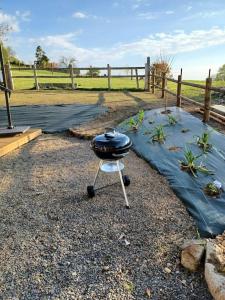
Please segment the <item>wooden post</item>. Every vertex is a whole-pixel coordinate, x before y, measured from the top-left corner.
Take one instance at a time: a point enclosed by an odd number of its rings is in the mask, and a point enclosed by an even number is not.
[[[7,87],[11,90],[13,91],[14,89],[14,84],[12,76],[12,74],[10,66],[10,62],[9,61],[6,65],[5,63],[5,70],[7,83]]]
[[[147,90],[150,91],[150,57],[147,57],[147,62],[148,68],[147,71],[148,69],[147,80]]]
[[[109,64],[107,64],[108,78],[108,89],[110,92],[111,88],[111,68]]]
[[[135,72],[136,78],[137,89],[139,89],[139,81],[138,74],[138,70],[139,69],[135,68]]]
[[[133,80],[133,68],[131,68],[131,80]]]
[[[162,93],[161,98],[165,98],[165,94],[166,82],[166,74],[164,71],[162,74]]]
[[[211,100],[211,89],[210,91],[212,84],[212,77],[211,79],[210,77],[206,79],[205,95],[204,104],[204,109],[203,122],[208,122],[210,118],[210,114]]]
[[[36,67],[36,63],[34,62],[33,68],[34,74],[35,86],[36,90],[39,90],[39,85],[37,76]]]
[[[152,77],[151,75],[152,81],[152,92],[154,95],[155,91],[155,68],[152,68]]]
[[[147,91],[147,87],[148,75],[148,66],[146,62],[145,65],[145,88],[144,86],[145,91]]]
[[[182,81],[182,68],[181,71],[180,75],[178,75],[177,90],[177,101],[176,105],[177,107],[181,107],[181,97]]]
[[[69,65],[70,71],[71,83],[72,89],[75,89],[74,80],[73,65],[71,64]]]

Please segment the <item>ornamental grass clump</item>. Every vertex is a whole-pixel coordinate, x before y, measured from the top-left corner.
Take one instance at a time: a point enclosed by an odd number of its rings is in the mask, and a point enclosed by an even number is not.
[[[128,123],[129,127],[133,130],[138,130],[138,129],[143,122],[144,118],[144,110],[140,110],[139,112],[136,121],[132,116],[129,120]]]
[[[182,161],[180,161],[179,160],[181,169],[190,173],[195,177],[197,177],[196,173],[198,171],[202,173],[208,174],[212,174],[212,172],[207,169],[201,162],[199,165],[197,161],[201,155],[194,155],[192,151],[188,149],[185,149],[184,154],[184,160]]]
[[[171,115],[173,114],[168,114],[168,121],[169,125],[174,126],[178,121],[175,116]]]
[[[163,143],[166,139],[166,135],[165,134],[163,125],[160,125],[156,126],[153,130],[152,141],[155,142]]]
[[[202,150],[203,148],[203,152],[205,153],[211,150],[212,146],[213,145],[209,143],[209,140],[210,136],[209,132],[203,132],[201,136],[197,136],[197,144]]]

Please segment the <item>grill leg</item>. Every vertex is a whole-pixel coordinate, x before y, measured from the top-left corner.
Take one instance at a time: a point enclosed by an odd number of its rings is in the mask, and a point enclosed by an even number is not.
[[[126,208],[130,208],[130,207],[127,196],[123,180],[122,173],[119,166],[119,160],[117,160],[117,166],[119,174],[122,187],[123,191],[126,204]]]
[[[99,174],[100,168],[102,164],[102,160],[100,160],[97,172],[96,173],[93,184],[93,188],[94,188]]]

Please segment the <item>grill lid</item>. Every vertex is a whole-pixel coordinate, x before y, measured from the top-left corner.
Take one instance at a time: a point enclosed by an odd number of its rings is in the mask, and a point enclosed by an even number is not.
[[[132,143],[131,142],[130,138],[126,135],[118,132],[114,129],[111,129],[111,131],[109,131],[103,134],[99,135],[96,136],[92,141],[91,145],[94,150],[98,150],[106,152],[109,151],[111,152],[115,150],[120,150],[130,148]]]

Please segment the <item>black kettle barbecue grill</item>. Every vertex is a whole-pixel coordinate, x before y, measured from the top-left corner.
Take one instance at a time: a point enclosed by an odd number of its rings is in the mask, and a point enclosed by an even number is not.
[[[124,164],[120,161],[128,154],[131,147],[132,143],[129,137],[124,134],[118,132],[113,128],[108,128],[111,130],[103,134],[98,135],[92,140],[91,144],[91,148],[95,153],[98,158],[100,158],[100,161],[98,169],[94,179],[93,185],[87,187],[87,192],[89,197],[94,197],[96,189],[95,188],[96,181],[100,170],[108,173],[115,172],[119,172],[119,175],[123,191],[126,204],[126,208],[130,208],[126,193],[125,186],[128,186],[130,184],[130,180],[127,175],[123,175],[122,171],[124,168]]]

